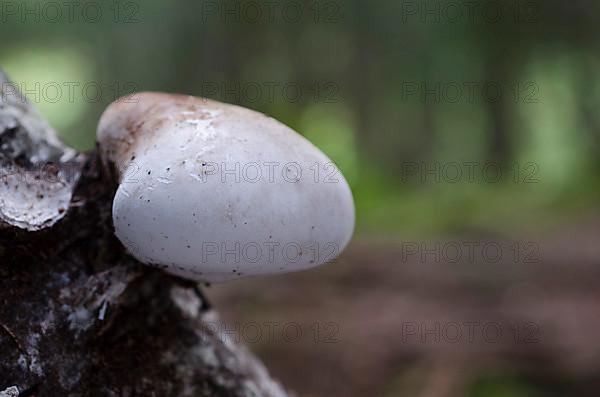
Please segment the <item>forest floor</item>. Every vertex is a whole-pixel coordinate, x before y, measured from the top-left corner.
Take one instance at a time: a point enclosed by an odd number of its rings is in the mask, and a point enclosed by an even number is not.
[[[446,236],[425,241],[403,238],[357,236],[337,262],[308,271],[267,278],[252,279],[208,287],[205,292],[221,314],[223,323],[215,324],[220,331],[245,344],[263,359],[273,375],[300,396],[392,396],[403,395],[436,397],[441,396],[475,396],[489,393],[473,391],[474,385],[485,377],[500,377],[500,388],[509,387],[503,396],[540,395],[565,395],[556,390],[570,389],[573,374],[566,374],[562,379],[550,370],[551,385],[548,389],[548,373],[537,370],[546,365],[538,358],[530,360],[534,369],[526,374],[542,374],[542,389],[530,388],[529,382],[519,383],[520,372],[511,364],[511,359],[527,362],[542,350],[556,351],[560,358],[562,350],[554,348],[555,341],[567,338],[547,338],[548,345],[544,345],[544,337],[549,335],[523,311],[523,323],[516,325],[510,336],[504,335],[500,344],[490,334],[490,329],[483,330],[487,324],[503,320],[485,316],[485,309],[471,307],[473,303],[450,298],[430,286],[421,288],[407,283],[419,283],[419,277],[405,280],[404,267],[418,265],[450,266],[462,264],[498,268],[504,266],[548,266],[575,263],[594,266],[600,257],[600,215],[565,222],[555,229],[515,236]],[[544,293],[531,288],[515,288],[511,295]],[[577,350],[578,336],[560,348]],[[600,368],[585,366],[584,377],[600,372]],[[481,300],[486,301],[486,285],[481,285]],[[556,307],[548,307],[550,315],[558,315]],[[589,310],[600,312],[592,299]],[[566,316],[574,309],[564,304]],[[572,357],[579,357],[581,352],[572,351]],[[567,365],[577,366],[577,358]]]

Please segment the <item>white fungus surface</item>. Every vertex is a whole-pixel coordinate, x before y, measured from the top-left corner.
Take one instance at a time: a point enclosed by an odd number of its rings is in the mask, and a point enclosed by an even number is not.
[[[100,119],[98,140],[104,164],[118,171],[119,185],[113,204],[113,218],[116,234],[131,254],[144,263],[162,268],[169,272],[189,279],[218,282],[250,276],[298,271],[333,260],[349,242],[354,228],[354,204],[348,184],[329,159],[306,139],[274,119],[248,109],[194,97],[159,93],[143,93],[112,103]]]

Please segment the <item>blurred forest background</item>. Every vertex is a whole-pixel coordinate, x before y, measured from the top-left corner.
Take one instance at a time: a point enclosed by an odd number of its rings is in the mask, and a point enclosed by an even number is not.
[[[600,195],[600,111],[600,78],[593,73],[600,69],[600,3],[589,0],[500,1],[460,2],[439,0],[411,1],[203,1],[199,0],[74,2],[24,0],[3,2],[0,12],[0,64],[69,144],[84,150],[93,149],[96,124],[104,108],[119,96],[146,90],[178,92],[242,105],[271,115],[305,135],[335,161],[352,186],[357,207],[357,241],[399,241],[404,235],[413,238],[462,235],[507,237],[561,228],[567,222],[589,219],[595,213]],[[335,396],[335,378],[311,383],[309,372],[299,380],[284,371],[298,371],[284,347],[266,358],[275,373],[306,395],[319,395],[323,387]],[[479,380],[468,393],[472,396],[542,396],[551,393],[511,378],[499,381]],[[373,385],[365,381],[359,395],[395,395],[397,378],[382,379],[377,392],[369,394]],[[490,164],[504,174],[499,178],[481,175]],[[593,221],[590,226],[571,240],[598,232]],[[216,298],[228,302],[226,287],[216,287]],[[343,374],[350,379],[367,370],[360,366]],[[259,313],[262,307],[252,301],[247,309]],[[257,293],[248,286],[248,294],[239,298],[250,300]],[[467,178],[468,163],[474,167],[474,179]],[[454,179],[457,164],[462,176]],[[339,364],[332,359],[323,366]],[[293,275],[282,279],[294,283]],[[587,249],[596,244],[588,239]]]
[[[2,36],[0,61],[15,81],[38,95],[28,95],[70,144],[82,149],[92,149],[97,120],[105,106],[117,97],[139,90],[172,91],[208,97],[249,107],[269,114],[301,132],[336,161],[355,191],[359,231],[388,232],[507,228],[551,221],[547,215],[581,210],[598,199],[600,119],[595,107],[600,95],[598,80],[594,73],[600,63],[596,3],[591,1],[520,1],[470,3],[446,1],[384,1],[366,4],[360,1],[270,2],[150,0],[142,1],[85,2],[15,1],[3,1],[0,29]],[[435,183],[434,178],[407,175],[410,166],[423,164],[430,169],[450,163],[479,162],[474,184],[464,177],[457,183]],[[505,176],[497,183],[489,183],[481,177],[482,166],[491,162],[500,162]],[[531,174],[537,183],[514,183],[513,167],[521,168],[520,182]]]

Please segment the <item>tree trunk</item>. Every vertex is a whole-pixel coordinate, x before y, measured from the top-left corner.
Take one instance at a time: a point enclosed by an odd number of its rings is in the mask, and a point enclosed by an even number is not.
[[[0,396],[286,396],[284,389],[270,377],[262,364],[245,347],[236,345],[209,325],[214,324],[218,315],[210,306],[197,285],[142,265],[128,255],[112,232],[111,205],[115,187],[104,174],[95,153],[79,154],[61,143],[51,128],[10,83],[0,70],[0,179]]]

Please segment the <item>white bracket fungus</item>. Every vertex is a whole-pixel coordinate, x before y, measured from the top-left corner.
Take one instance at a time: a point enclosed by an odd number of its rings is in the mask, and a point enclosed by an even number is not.
[[[115,170],[119,185],[113,203],[113,220],[117,237],[138,260],[188,279],[217,282],[243,277],[297,271],[322,264],[335,258],[349,242],[353,232],[355,216],[352,196],[349,186],[341,174],[330,175],[332,161],[302,136],[276,120],[249,109],[195,97],[160,93],[141,93],[110,105],[101,118],[98,130],[98,140],[102,159],[107,169]]]

